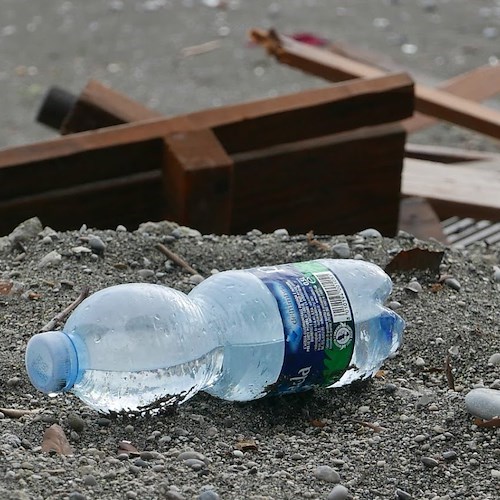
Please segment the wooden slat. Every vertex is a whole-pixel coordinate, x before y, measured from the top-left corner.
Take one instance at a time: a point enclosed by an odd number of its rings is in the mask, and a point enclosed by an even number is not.
[[[396,121],[410,116],[413,111],[413,83],[407,75],[401,74],[366,80],[357,80],[345,85],[339,85],[268,99],[197,112],[168,119],[153,119],[75,134],[35,144],[0,150],[0,169],[28,163],[37,163],[45,160],[52,161],[89,151],[121,146],[162,138],[173,133],[212,128],[226,150],[229,154],[267,147],[277,144],[317,137],[360,127],[385,123],[389,120]]]
[[[407,143],[405,150],[407,157],[417,159],[443,163],[458,163],[484,161],[489,162],[495,162],[500,164],[500,154],[490,152],[482,151],[466,150],[458,148],[435,145],[424,145],[411,143]]]
[[[253,40],[265,46],[267,50],[281,62],[331,81],[345,80],[351,78],[371,78],[384,73],[384,71],[325,50],[295,41],[274,31],[267,32],[255,29],[250,32]],[[500,113],[494,110],[460,97],[449,94],[440,90],[430,88],[420,84],[416,84],[415,89],[416,103],[415,108],[421,112],[491,136],[500,140]]]
[[[400,194],[400,180],[405,139],[404,129],[399,125],[382,125],[322,138],[278,146],[264,150],[235,155],[233,216],[231,232],[240,234],[254,228],[269,231],[285,226],[292,233],[302,233],[311,230],[325,234],[349,234],[367,227],[377,227],[383,234],[393,235],[397,232]]]
[[[440,217],[444,218],[454,215],[481,219],[500,220],[500,171],[494,163],[491,170],[482,168],[478,170],[472,166],[458,166],[441,164],[405,158],[402,182],[402,193],[409,196],[419,196],[428,199]]]
[[[90,80],[82,91],[75,104],[66,117],[61,128],[61,134],[75,133],[110,126],[155,118],[161,118],[161,114],[146,107],[125,95],[94,80]]]
[[[232,189],[233,169],[233,161],[227,154],[211,130],[200,130],[183,133],[171,134],[164,139],[167,147],[163,173],[166,197],[172,210],[173,219],[182,224],[191,226],[205,233],[229,234],[230,229],[233,193]]]
[[[447,239],[443,231],[439,218],[428,201],[426,199],[418,197],[408,197],[401,200],[399,218],[399,229],[414,235],[419,239],[426,240],[431,237],[446,244]]]

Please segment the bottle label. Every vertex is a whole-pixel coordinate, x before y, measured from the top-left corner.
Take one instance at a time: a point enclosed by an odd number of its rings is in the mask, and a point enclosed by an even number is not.
[[[317,261],[306,262],[250,269],[252,273],[263,281],[276,299],[283,322],[285,341],[285,353],[283,365],[279,378],[269,389],[268,394],[281,394],[292,393],[310,389],[315,386],[328,386],[338,381],[348,368],[353,353],[355,337],[355,328],[351,305],[342,284],[332,271]]]

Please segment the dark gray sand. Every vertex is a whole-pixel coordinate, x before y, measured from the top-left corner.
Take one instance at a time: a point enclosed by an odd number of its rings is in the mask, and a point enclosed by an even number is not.
[[[404,498],[425,499],[472,498],[497,499],[500,486],[500,463],[499,429],[478,427],[464,405],[465,394],[474,387],[500,388],[499,271],[500,247],[473,246],[464,251],[446,248],[441,271],[455,279],[440,286],[436,272],[421,270],[394,273],[394,291],[391,299],[401,304],[398,312],[408,321],[404,343],[398,355],[385,364],[383,376],[354,386],[244,403],[230,403],[199,393],[171,414],[140,418],[105,419],[70,394],[51,398],[37,392],[29,383],[23,365],[27,340],[75,299],[86,284],[94,291],[109,285],[137,281],[165,284],[187,292],[193,287],[191,275],[169,262],[154,246],[160,241],[182,256],[204,277],[221,270],[336,256],[333,245],[347,242],[350,254],[384,266],[398,250],[416,247],[442,249],[438,244],[419,242],[404,234],[394,239],[368,238],[358,235],[320,238],[327,248],[323,251],[308,244],[305,236],[262,235],[257,231],[241,236],[181,236],[186,233],[167,224],[144,226],[140,231],[96,231],[89,229],[57,233],[46,230],[11,250],[7,237],[0,241],[6,247],[0,255],[1,280],[15,282],[9,295],[0,295],[0,390],[2,407],[35,410],[18,420],[5,416],[0,421],[0,498],[38,499],[197,498],[204,490],[215,490],[198,498],[246,499],[347,498],[342,491],[328,497],[338,480],[354,499]],[[43,433],[53,423],[61,424],[73,448],[73,457],[51,456],[40,451]],[[139,457],[118,455],[118,446],[121,440],[128,440],[142,453]],[[99,237],[106,246],[103,256],[90,252],[91,235]],[[423,289],[417,293],[404,289],[415,278]],[[444,367],[448,355],[454,391]],[[181,460],[187,450],[194,463]]]
[[[240,404],[224,402],[200,393],[169,415],[124,419],[104,418],[70,395],[48,398],[31,387],[24,370],[24,352],[28,339],[77,297],[85,285],[93,291],[117,283],[144,281],[168,285],[187,292],[193,287],[191,275],[167,261],[154,245],[161,241],[180,254],[204,276],[219,270],[337,256],[331,247],[340,242],[349,244],[349,253],[384,266],[400,248],[438,246],[402,237],[387,239],[346,236],[325,236],[326,251],[308,246],[305,236],[261,235],[257,232],[240,236],[182,236],[183,231],[151,227],[138,231],[104,231],[38,232],[14,248],[7,237],[0,243],[0,296],[0,407],[33,411],[19,419],[0,413],[0,498],[11,499],[265,499],[497,499],[500,495],[500,448],[498,428],[478,427],[465,407],[464,396],[474,387],[500,388],[499,246],[474,245],[464,251],[446,248],[442,272],[452,276],[451,285],[439,286],[436,272],[410,271],[395,273],[393,298],[408,326],[400,353],[385,364],[383,377],[355,386]],[[227,1],[226,11],[210,7],[211,1],[55,1],[0,0],[0,89],[3,101],[0,116],[0,148],[56,136],[33,121],[46,88],[55,83],[77,93],[91,76],[168,115],[293,92],[327,84],[270,60],[261,49],[249,46],[245,35],[249,28],[275,26],[285,33],[310,32],[334,41],[347,41],[364,50],[383,52],[394,64],[409,68],[420,81],[432,84],[484,64],[497,64],[500,57],[500,5],[498,0],[449,0]],[[449,124],[439,126],[410,138],[414,141],[498,151],[498,144]],[[61,424],[73,449],[73,456],[51,455],[41,452],[42,434],[53,423]],[[216,40],[220,47],[199,56],[184,57],[181,49]],[[107,244],[103,256],[86,251],[92,234]],[[131,441],[141,455],[117,454],[121,440]],[[423,288],[418,294],[404,289],[414,277]],[[454,391],[444,368],[448,357]],[[39,267],[47,254],[52,265]]]

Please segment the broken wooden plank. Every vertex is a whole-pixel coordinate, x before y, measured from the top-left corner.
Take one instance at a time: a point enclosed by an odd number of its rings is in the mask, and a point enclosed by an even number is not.
[[[233,217],[230,230],[237,235],[254,228],[264,231],[272,231],[279,227],[285,227],[292,233],[303,233],[313,229],[316,233],[331,234],[350,234],[367,227],[376,227],[385,235],[393,235],[397,232],[400,195],[400,182],[406,131],[398,124],[366,128],[325,137],[278,146],[264,150],[234,155],[234,184]]]
[[[413,111],[413,83],[407,75],[401,74],[366,80],[357,80],[345,85],[333,85],[327,88],[318,89],[241,104],[206,110],[166,119],[150,119],[135,123],[114,126],[94,131],[84,132],[29,145],[0,150],[0,168],[34,162],[49,161],[90,151],[159,139],[173,133],[202,129],[212,129],[229,154],[247,151],[348,130],[359,127],[385,123],[389,120],[398,121],[411,115]]]
[[[79,132],[126,123],[162,117],[161,114],[146,107],[125,95],[94,80],[90,80],[84,88],[73,106],[69,109],[61,128],[61,133],[66,134]]]
[[[331,81],[345,80],[351,78],[372,78],[385,73],[384,71],[366,64],[346,58],[323,49],[304,44],[282,35],[273,30],[267,31],[254,29],[249,33],[253,40],[262,45],[281,62]],[[452,95],[437,89],[433,89],[420,84],[415,84],[415,108],[424,113],[491,136],[500,140],[500,113],[494,110],[460,97]]]
[[[428,199],[438,214],[442,219],[455,215],[480,219],[500,220],[500,169],[494,162],[491,169],[484,168],[484,163],[481,164],[481,170],[475,168],[473,163],[458,166],[405,158],[401,190],[404,195],[411,196],[419,196]]]
[[[399,229],[407,232],[422,240],[427,240],[431,237],[443,243],[448,243],[446,236],[444,233],[438,216],[430,204],[426,199],[419,197],[406,197],[401,200],[399,218]]]
[[[173,219],[180,223],[194,227],[204,233],[229,234],[231,222],[233,193],[233,162],[211,130],[198,130],[181,133],[171,134],[164,139],[167,147],[163,171],[165,197],[169,202]]]

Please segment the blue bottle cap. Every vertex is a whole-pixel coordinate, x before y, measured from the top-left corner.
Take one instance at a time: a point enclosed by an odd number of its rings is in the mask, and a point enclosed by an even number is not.
[[[45,393],[65,392],[71,389],[75,382],[78,372],[78,362],[77,353],[74,345],[70,338],[63,332],[59,331],[52,331],[34,335],[28,342],[25,358],[25,362],[28,376],[32,384],[39,390]]]

